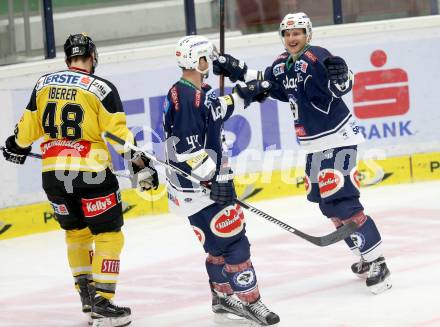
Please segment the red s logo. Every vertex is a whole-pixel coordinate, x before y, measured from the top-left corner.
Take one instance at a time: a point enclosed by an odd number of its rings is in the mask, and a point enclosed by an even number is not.
[[[402,115],[409,111],[409,98],[408,77],[406,72],[400,68],[381,70],[356,73],[353,89],[354,112],[356,117],[362,119]],[[371,63],[376,67],[381,67],[386,64],[387,57],[385,52],[381,50],[376,50],[371,55]]]

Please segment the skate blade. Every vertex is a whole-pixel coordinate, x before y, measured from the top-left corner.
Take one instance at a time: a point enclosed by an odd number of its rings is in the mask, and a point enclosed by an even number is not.
[[[376,295],[381,293],[391,288],[392,286],[391,280],[388,276],[384,281],[380,283],[369,287],[369,289],[372,293]]]
[[[124,316],[126,317],[112,318],[108,318],[110,317],[104,318],[96,318],[92,319],[92,326],[95,327],[122,327],[130,325],[131,321],[131,316]]]
[[[247,326],[247,324],[248,320],[246,318],[230,313],[216,313],[214,316],[214,323],[217,324],[222,325],[226,325],[231,324],[235,326],[238,325],[242,325]]]

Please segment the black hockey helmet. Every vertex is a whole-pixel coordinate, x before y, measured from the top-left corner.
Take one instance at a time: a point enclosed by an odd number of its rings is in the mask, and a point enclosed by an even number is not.
[[[98,55],[97,51],[96,46],[90,37],[84,33],[80,33],[82,34],[77,34],[69,35],[64,45],[65,58],[68,62],[72,57],[81,56],[88,57],[94,54],[93,71],[97,67],[98,63]]]

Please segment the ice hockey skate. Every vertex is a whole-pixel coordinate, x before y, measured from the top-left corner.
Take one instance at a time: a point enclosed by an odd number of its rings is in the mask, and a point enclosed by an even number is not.
[[[380,257],[374,261],[370,263],[370,267],[366,281],[367,286],[373,294],[378,294],[383,292],[392,287],[390,276],[390,272],[385,262],[384,257]]]
[[[91,311],[91,306],[92,308],[91,299],[93,291],[93,286],[91,286],[89,280],[85,278],[80,278],[77,283],[78,283],[80,299],[81,299],[82,308],[82,312],[88,315],[88,324],[92,326]]]
[[[91,318],[92,316],[93,327],[119,327],[128,326],[131,322],[131,312],[130,308],[126,307],[119,307],[115,305],[109,300],[101,296],[96,296],[93,301],[92,305]]]
[[[212,310],[215,314],[214,321],[217,323],[223,324],[231,321],[235,321],[246,320],[246,314],[243,308],[243,303],[237,298],[233,295],[228,295],[224,293],[220,293],[214,290],[211,285],[212,303]]]
[[[351,267],[352,272],[358,277],[361,278],[366,279],[370,268],[371,263],[370,263],[366,261],[361,257],[360,261],[352,264]]]
[[[271,311],[262,303],[261,299],[258,299],[257,301],[250,304],[247,304],[243,306],[247,314],[247,318],[254,322],[258,325],[253,324],[252,326],[273,326],[277,324],[280,320],[279,316]]]

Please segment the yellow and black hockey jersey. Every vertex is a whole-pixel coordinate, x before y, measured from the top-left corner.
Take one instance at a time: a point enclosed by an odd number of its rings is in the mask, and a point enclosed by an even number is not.
[[[20,147],[26,148],[43,135],[44,140],[40,147],[43,159],[43,172],[56,170],[101,171],[110,166],[111,160],[109,152],[102,136],[103,131],[108,131],[132,143],[134,137],[126,125],[126,118],[119,95],[115,86],[106,80],[79,70],[72,69],[48,74],[40,77],[32,93],[30,100],[22,117],[15,130],[16,142]],[[118,152],[122,153],[123,149],[115,145]]]

